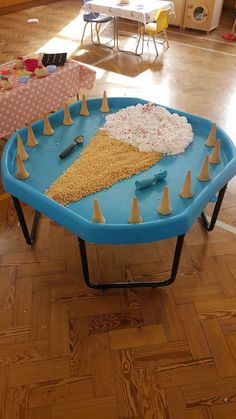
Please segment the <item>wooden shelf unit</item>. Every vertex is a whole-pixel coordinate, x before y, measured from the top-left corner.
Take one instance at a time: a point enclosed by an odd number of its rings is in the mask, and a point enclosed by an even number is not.
[[[15,12],[26,8],[38,6],[49,3],[51,3],[57,0],[0,0],[0,15],[2,15]]]
[[[223,0],[172,0],[174,4],[175,8],[175,14],[169,16],[169,24],[183,28],[189,28],[201,30],[208,32],[212,30],[218,26],[221,14],[223,4]]]

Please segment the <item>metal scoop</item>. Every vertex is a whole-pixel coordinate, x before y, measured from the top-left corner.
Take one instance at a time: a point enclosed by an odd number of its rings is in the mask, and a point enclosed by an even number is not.
[[[77,146],[75,145],[81,144],[84,140],[84,136],[82,135],[78,135],[80,136],[75,137],[74,142],[67,147],[67,148],[58,156],[62,159],[66,157],[66,156],[72,152],[72,150]]]

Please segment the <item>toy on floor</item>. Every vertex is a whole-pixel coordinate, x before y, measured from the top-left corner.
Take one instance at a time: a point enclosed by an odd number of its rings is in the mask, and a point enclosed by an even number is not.
[[[234,34],[235,29],[236,25],[236,16],[234,22],[232,29],[230,33],[224,34],[221,35],[223,39],[231,41],[236,41],[236,36]],[[236,8],[236,3],[235,6]]]

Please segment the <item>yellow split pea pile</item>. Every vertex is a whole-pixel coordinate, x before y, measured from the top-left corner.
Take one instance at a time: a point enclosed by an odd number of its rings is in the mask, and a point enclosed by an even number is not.
[[[71,203],[100,190],[108,188],[113,184],[123,179],[128,178],[145,170],[157,163],[162,158],[162,154],[155,152],[142,152],[137,148],[129,144],[119,141],[111,139],[105,129],[101,131],[94,136],[79,157],[45,192],[47,196],[64,205]]]

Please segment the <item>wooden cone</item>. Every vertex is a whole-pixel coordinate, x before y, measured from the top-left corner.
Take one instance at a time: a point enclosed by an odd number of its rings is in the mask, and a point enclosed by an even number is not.
[[[21,160],[27,160],[29,156],[25,149],[20,135],[18,135],[17,138],[17,154],[20,156]]]
[[[84,116],[88,116],[89,114],[89,113],[86,101],[85,95],[82,95],[82,104],[80,112],[80,115]]]
[[[172,213],[172,209],[170,205],[169,194],[168,186],[167,185],[164,189],[160,206],[157,210],[159,214],[164,215],[168,215]]]
[[[73,123],[73,121],[71,117],[69,108],[67,103],[65,103],[64,106],[64,115],[63,124],[66,125],[72,125]]]
[[[202,168],[198,176],[196,177],[201,181],[206,181],[210,180],[209,169],[209,156],[208,154],[205,158]]]
[[[44,114],[44,118],[43,116],[44,121],[44,125],[43,134],[48,136],[53,135],[54,131],[52,128],[48,118],[48,116],[45,112]]]
[[[190,198],[194,195],[192,191],[191,178],[191,171],[188,171],[187,173],[183,187],[180,193],[180,196],[183,198]]]
[[[105,223],[106,220],[105,219],[102,214],[99,204],[97,199],[95,198],[93,202],[93,219],[92,219],[94,223]]]
[[[216,142],[216,123],[213,123],[213,124],[208,137],[206,141],[205,140],[205,145],[207,145],[209,147],[214,147]]]
[[[219,164],[221,160],[220,159],[220,141],[219,139],[217,140],[211,155],[209,161],[212,164]]]
[[[23,180],[29,177],[29,174],[25,168],[22,161],[21,157],[17,154],[16,158],[17,164],[16,178]]]
[[[128,220],[129,223],[142,223],[143,221],[143,219],[140,213],[140,209],[139,209],[137,197],[135,196],[133,199],[132,203],[131,212],[130,216]]]
[[[36,138],[35,137],[33,130],[30,124],[28,126],[28,134],[27,145],[31,147],[33,147],[37,146],[38,142]]]
[[[103,96],[101,108],[101,110],[100,108],[101,112],[105,112],[103,113],[109,112],[110,108],[109,110],[109,106],[108,104],[106,91],[104,91]]]

